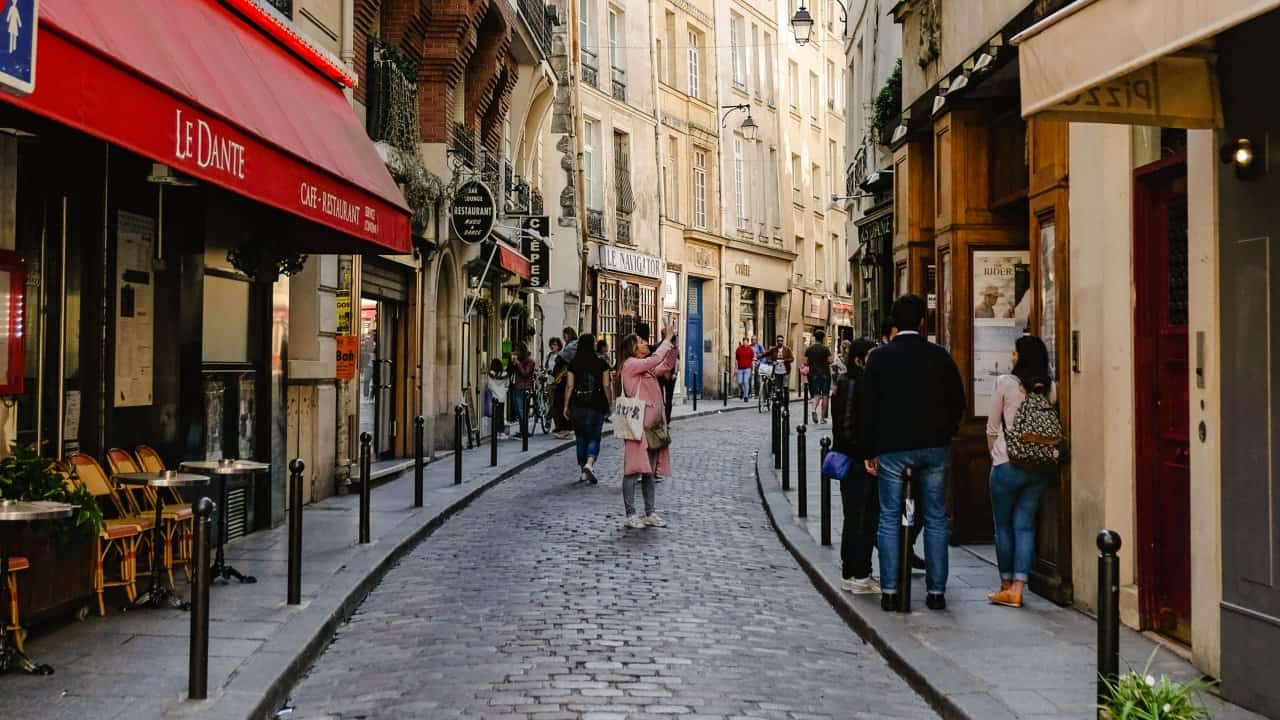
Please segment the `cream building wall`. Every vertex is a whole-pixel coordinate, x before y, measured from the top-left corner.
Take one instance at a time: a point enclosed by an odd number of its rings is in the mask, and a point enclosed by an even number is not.
[[[903,18],[902,37],[917,36],[921,38],[917,57],[903,57],[903,107],[909,106],[937,82],[943,75],[956,67],[972,52],[982,46],[1012,18],[1029,4],[1030,0],[913,0],[897,13]],[[1007,47],[1010,38],[1002,38]]]

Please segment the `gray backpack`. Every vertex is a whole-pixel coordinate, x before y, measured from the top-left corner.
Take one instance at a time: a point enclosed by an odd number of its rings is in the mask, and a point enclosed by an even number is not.
[[[1006,427],[1002,414],[1001,423],[1004,432],[1009,459],[1015,466],[1028,470],[1037,471],[1053,470],[1067,460],[1067,444],[1065,432],[1058,412],[1045,395],[1029,391],[1015,414],[1011,427]]]

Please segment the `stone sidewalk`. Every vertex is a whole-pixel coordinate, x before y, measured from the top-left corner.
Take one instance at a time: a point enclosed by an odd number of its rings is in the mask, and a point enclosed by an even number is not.
[[[831,548],[820,545],[820,439],[831,435],[830,424],[807,426],[808,518],[800,519],[795,508],[798,488],[795,464],[795,428],[791,428],[791,492],[781,491],[781,470],[775,470],[768,441],[761,445],[758,466],[761,496],[780,536],[820,590],[863,637],[876,646],[904,676],[944,717],[974,719],[1080,720],[1095,717],[1096,620],[1075,609],[1062,607],[1029,593],[1020,611],[989,604],[985,595],[998,585],[998,575],[987,550],[951,547],[946,611],[935,613],[924,609],[924,574],[914,574],[911,614],[886,613],[879,608],[879,595],[852,595],[839,589],[841,577],[839,551],[842,517],[838,482],[831,482]],[[1201,673],[1183,658],[1146,636],[1121,626],[1121,661],[1141,670],[1155,651],[1151,673],[1186,680],[1201,678]],[[1264,720],[1207,692],[1201,699],[1215,720]],[[923,554],[923,537],[915,547]],[[877,561],[873,573],[880,576]]]
[[[107,617],[34,629],[26,648],[35,659],[55,666],[55,676],[0,675],[0,717],[89,718],[96,720],[190,717],[240,719],[269,717],[280,707],[291,684],[327,644],[335,631],[392,565],[417,542],[490,487],[559,451],[572,451],[573,441],[559,441],[548,435],[536,435],[524,454],[518,439],[500,441],[499,466],[490,468],[488,443],[463,453],[463,485],[453,486],[454,457],[450,452],[426,466],[424,508],[412,508],[413,470],[372,490],[371,544],[356,544],[358,495],[337,496],[305,507],[301,606],[286,606],[287,525],[254,533],[227,545],[227,562],[258,579],[257,584],[214,584],[211,594],[209,700],[197,702],[186,701],[190,614],[174,610],[118,611],[124,595],[110,591]],[[723,411],[719,401],[702,401],[700,416]],[[673,419],[695,417],[689,407],[676,407]],[[756,407],[729,403],[730,411]]]

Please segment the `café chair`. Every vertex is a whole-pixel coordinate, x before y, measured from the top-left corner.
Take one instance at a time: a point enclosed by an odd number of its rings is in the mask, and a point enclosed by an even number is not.
[[[100,502],[105,497],[118,516],[106,519],[103,528],[98,537],[95,552],[94,586],[97,595],[100,616],[105,614],[103,599],[104,590],[109,587],[123,587],[130,602],[136,598],[137,556],[139,548],[148,537],[147,533],[154,525],[154,519],[131,516],[127,511],[125,503],[119,498],[100,465],[91,457],[82,453],[73,453],[68,459],[75,476],[65,475],[68,485],[78,483]],[[120,578],[116,580],[107,580],[104,569],[107,559],[113,551],[120,557]]]
[[[191,515],[191,506],[177,488],[167,488],[169,498],[168,502],[174,506],[185,510],[189,519],[185,522],[179,524],[178,532],[177,557],[185,572],[190,580],[190,561],[193,547],[194,529],[194,519]],[[162,472],[168,469],[157,451],[148,445],[142,444],[136,447],[134,453],[143,472]]]
[[[181,543],[181,536],[193,527],[193,513],[189,504],[168,502],[162,509],[162,525],[160,532],[163,543],[162,552],[162,562],[169,579],[170,586],[174,588],[173,568],[175,564],[175,540]],[[132,504],[136,514],[154,519],[156,507],[160,500],[157,489],[149,485],[135,486],[125,486],[117,483],[117,491],[123,493],[127,492],[133,500]],[[106,455],[112,475],[139,472],[143,471],[129,452],[119,448],[110,448]],[[188,580],[190,576],[189,567],[184,564]]]
[[[27,558],[18,556],[10,556],[8,560],[8,572],[7,581],[10,603],[10,621],[6,629],[11,633],[18,650],[25,653],[24,642],[26,634],[20,623],[18,596],[18,578],[17,573],[29,568],[29,562]]]

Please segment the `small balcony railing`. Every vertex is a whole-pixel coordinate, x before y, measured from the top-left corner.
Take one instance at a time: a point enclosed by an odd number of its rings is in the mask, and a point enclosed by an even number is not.
[[[513,168],[509,162],[504,162],[504,185],[506,191],[505,214],[510,215],[526,215],[531,214],[531,189],[529,183],[519,175],[515,173]]]
[[[547,16],[547,5],[541,0],[518,0],[518,7],[536,41],[544,53],[549,56],[551,52],[551,34]]]
[[[604,223],[604,211],[587,209],[587,218],[588,234],[593,237],[600,238],[605,238]]]
[[[616,99],[622,102],[626,102],[627,98],[627,92],[626,71],[620,68],[614,67],[612,70],[612,96]]]
[[[629,245],[634,244],[632,233],[632,223],[631,218],[628,214],[618,213],[616,217],[617,237],[617,243]]]
[[[449,148],[464,165],[474,168],[476,161],[476,141],[474,132],[463,124],[455,122],[451,124],[450,131]]]
[[[531,192],[530,211],[532,215],[540,216],[544,214],[544,200],[541,191],[537,189],[533,189]]]
[[[581,50],[581,65],[582,79],[585,84],[598,89],[599,87],[599,67],[598,58],[595,52],[587,48],[583,47]]]

